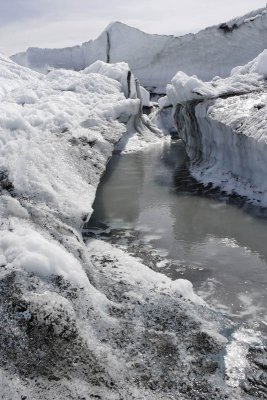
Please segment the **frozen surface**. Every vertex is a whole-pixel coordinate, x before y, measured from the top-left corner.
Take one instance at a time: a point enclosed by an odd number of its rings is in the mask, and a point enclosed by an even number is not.
[[[75,47],[59,49],[49,49],[29,48],[26,52],[15,55],[11,58],[20,64],[38,70],[44,71],[52,67],[79,70],[83,69],[95,61],[100,60],[107,62],[127,62],[135,75],[139,78],[142,85],[157,93],[165,93],[166,86],[178,70],[182,71],[189,75],[196,75],[203,80],[209,80],[218,75],[222,77],[228,76],[232,68],[238,65],[242,65],[254,58],[266,48],[267,15],[264,8],[222,24],[205,29],[196,34],[190,34],[179,37],[147,34],[139,30],[118,22],[109,25],[106,29],[96,40],[87,42]]]

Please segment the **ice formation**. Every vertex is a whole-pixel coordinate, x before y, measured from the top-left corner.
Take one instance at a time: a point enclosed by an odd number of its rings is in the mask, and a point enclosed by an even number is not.
[[[210,82],[204,82],[195,76],[191,77],[182,72],[178,72],[167,87],[167,95],[159,100],[162,108],[172,105],[176,108],[175,118],[179,136],[184,140],[191,163],[191,172],[195,177],[206,185],[218,186],[229,193],[235,193],[249,198],[252,202],[267,206],[267,189],[265,176],[267,167],[266,146],[266,100],[267,50],[243,67],[234,67],[230,77],[224,79],[216,77]]]
[[[175,106],[178,131],[186,143],[192,163],[192,173],[205,183],[211,182],[262,202],[267,201],[265,193],[266,116],[265,103],[266,51],[246,66],[234,68],[231,76],[225,79],[217,77],[210,82],[202,82],[216,75],[227,76],[232,68],[249,61],[265,48],[266,14],[265,9],[192,35],[179,38],[147,34],[119,23],[112,24],[96,41],[66,49],[31,49],[12,58],[21,64],[45,71],[46,75],[21,66],[4,57],[0,56],[0,219],[0,374],[2,400],[41,399],[163,400],[168,399],[253,399],[264,395],[266,348],[251,339],[243,346],[243,334],[231,337],[235,325],[211,309],[195,295],[191,284],[184,280],[173,280],[152,271],[139,260],[104,242],[91,239],[85,245],[80,229],[90,216],[97,186],[114,148],[135,149],[147,142],[158,140],[159,132],[142,113],[141,105],[151,106],[148,92],[135,81],[134,73],[143,85],[157,92],[164,92],[168,82],[166,97],[160,100],[161,108]],[[238,360],[232,354],[241,348]],[[239,375],[237,360],[243,365]],[[227,378],[234,384],[227,385]]]
[[[135,75],[140,81],[142,85],[157,93],[165,93],[166,86],[178,70],[182,71],[191,76],[195,74],[202,80],[210,80],[215,76],[225,77],[229,75],[232,68],[238,65],[242,65],[250,61],[266,48],[267,19],[265,7],[264,8],[222,24],[205,29],[196,34],[190,34],[179,37],[147,34],[139,30],[118,22],[109,25],[103,33],[95,40],[84,43],[80,46],[58,49],[51,49],[29,48],[26,52],[15,55],[11,59],[22,65],[38,70],[45,71],[52,67],[79,70],[83,69],[97,60],[113,63],[123,61],[127,62]]]
[[[138,84],[134,86],[134,78],[126,64],[108,65],[99,62],[82,72],[56,70],[44,75],[20,66],[2,56],[0,62],[1,111],[0,116],[0,187],[1,191],[0,202],[1,225],[0,234],[0,366],[1,400],[41,399],[156,399],[176,396],[177,392],[189,399],[194,392],[203,393],[217,391],[219,395],[227,391],[213,354],[222,352],[226,339],[218,333],[222,318],[211,312],[194,293],[191,284],[184,280],[173,281],[163,275],[155,273],[132,257],[102,242],[94,241],[85,246],[80,229],[90,215],[97,185],[115,145],[124,136],[127,129],[133,134],[135,125],[141,130],[137,137],[150,141],[158,140],[157,134],[146,127],[147,122],[141,114]],[[196,384],[190,382],[189,373],[199,378]],[[186,353],[188,347],[192,348],[193,356]]]

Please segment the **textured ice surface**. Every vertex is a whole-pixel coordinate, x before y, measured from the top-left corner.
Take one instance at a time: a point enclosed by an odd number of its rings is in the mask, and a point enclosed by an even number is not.
[[[267,54],[266,50],[246,65],[234,69],[230,77],[224,79],[216,78],[209,82],[203,82],[195,77],[190,77],[181,72],[177,73],[167,88],[167,96],[161,99],[161,107],[165,107],[171,104],[176,108],[175,117],[179,135],[186,144],[188,153],[191,163],[191,171],[194,176],[206,185],[212,184],[220,187],[228,193],[235,193],[247,197],[255,203],[265,206],[267,205],[267,188],[265,179],[267,167],[267,137],[266,124],[267,120],[266,105],[267,97],[265,76],[267,72],[266,62]]]
[[[43,71],[52,67],[79,70],[83,69],[97,60],[113,63],[123,61],[127,62],[133,72],[140,80],[142,85],[157,93],[165,93],[166,85],[179,69],[189,75],[196,75],[203,80],[210,80],[217,75],[224,77],[228,76],[233,67],[247,63],[266,48],[266,38],[267,22],[266,9],[260,9],[225,23],[205,29],[196,34],[190,34],[179,37],[147,34],[141,31],[118,22],[111,24],[96,40],[87,42],[79,46],[60,49],[49,49],[29,48],[26,52],[15,55],[11,58],[22,65],[28,66],[34,69]]]
[[[200,303],[189,282],[171,280],[160,274],[153,273],[139,262],[105,243],[90,242],[86,248],[81,235],[81,226],[88,219],[98,183],[116,143],[123,137],[128,126],[128,136],[138,137],[138,143],[156,140],[158,136],[145,127],[150,124],[141,113],[139,100],[133,91],[125,93],[133,78],[125,64],[116,66],[96,64],[94,72],[80,72],[61,70],[52,71],[45,76],[22,67],[2,57],[0,61],[1,93],[0,116],[0,325],[0,374],[1,396],[3,400],[19,400],[29,398],[38,400],[95,399],[111,400],[150,399],[225,399],[228,394],[235,399],[244,398],[241,387],[227,387],[224,378],[223,356],[228,338],[225,329],[233,329],[233,325]],[[139,135],[134,136],[134,127]]]
[[[52,71],[45,76],[22,67],[2,57],[0,61],[1,90],[0,119],[0,304],[0,372],[1,400],[41,399],[156,399],[176,396],[175,392],[211,392],[222,380],[212,354],[221,351],[224,341],[218,331],[221,323],[219,318],[208,322],[209,311],[202,305],[194,305],[189,299],[200,302],[188,281],[173,281],[155,273],[133,259],[110,247],[94,242],[92,247],[86,247],[82,239],[80,228],[89,216],[97,185],[115,145],[126,131],[126,122],[133,138],[135,124],[139,130],[139,143],[146,140],[154,141],[156,136],[141,124],[140,103],[132,89],[126,98],[124,92],[133,77],[128,75],[127,65],[109,66],[96,64],[94,73],[87,70],[83,73],[61,70]],[[203,370],[211,372],[201,379],[201,384],[191,384],[187,376],[196,358],[200,362],[195,368],[195,376],[203,376]],[[195,349],[193,357],[185,352],[189,345]],[[202,353],[205,348],[209,354],[204,361]],[[202,324],[201,313],[207,324]]]
[[[139,101],[133,91],[132,98],[126,98],[122,92],[122,85],[127,85],[127,77],[121,73],[120,82],[116,80],[116,67],[113,67],[113,79],[99,73],[79,72],[59,70],[53,71],[45,76],[18,66],[5,58],[0,67],[0,73],[5,81],[3,87],[6,93],[0,104],[1,117],[0,138],[2,145],[0,151],[1,170],[12,186],[14,191],[23,198],[29,198],[43,209],[47,208],[69,219],[74,219],[78,227],[89,213],[98,181],[105,167],[106,160],[110,155],[114,145],[126,130],[125,125],[119,121],[126,122],[139,111]],[[11,73],[6,74],[6,66],[9,62]],[[132,86],[135,79],[131,78],[130,82]]]

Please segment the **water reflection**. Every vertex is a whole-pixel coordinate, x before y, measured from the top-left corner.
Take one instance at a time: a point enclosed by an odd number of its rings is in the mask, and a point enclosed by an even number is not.
[[[88,227],[92,228],[111,227],[111,235],[116,233],[118,240],[129,237],[129,229],[134,231],[133,236],[137,246],[141,243],[147,243],[155,249],[164,250],[167,260],[172,261],[169,266],[160,270],[175,279],[181,277],[190,279],[198,292],[212,304],[221,309],[245,319],[262,320],[267,323],[265,308],[267,297],[267,248],[266,244],[267,218],[259,218],[260,214],[266,215],[266,210],[253,207],[240,198],[231,197],[210,188],[204,188],[191,177],[187,169],[185,149],[180,142],[167,143],[156,145],[146,151],[125,155],[114,155],[108,166],[106,174],[99,188],[94,206],[95,211]]]

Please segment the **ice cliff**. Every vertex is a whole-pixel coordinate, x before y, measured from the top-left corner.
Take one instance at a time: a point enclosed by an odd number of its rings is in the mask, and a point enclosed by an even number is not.
[[[43,71],[53,67],[81,70],[97,60],[113,63],[123,61],[127,62],[135,75],[140,80],[141,84],[153,92],[164,93],[166,86],[178,70],[182,71],[189,75],[196,74],[201,80],[209,80],[218,75],[224,77],[228,76],[232,68],[238,65],[242,65],[254,58],[266,48],[267,23],[266,9],[260,9],[244,16],[216,26],[210,27],[195,34],[190,34],[179,37],[147,34],[139,30],[118,22],[112,24],[95,40],[84,43],[80,46],[58,49],[50,49],[30,48],[25,52],[14,55],[12,59],[20,64],[34,69]]]
[[[167,87],[167,96],[161,99],[160,103],[163,108],[172,104],[175,109],[175,120],[179,136],[185,142],[191,166],[191,171],[195,178],[207,185],[218,186],[228,193],[234,193],[246,197],[254,203],[267,206],[267,196],[266,174],[267,166],[267,132],[266,128],[267,116],[266,110],[267,98],[266,82],[267,72],[267,52],[266,50],[245,66],[233,69],[230,77],[223,79],[216,77],[210,82],[204,82],[195,76],[191,77],[182,72],[178,72]]]

